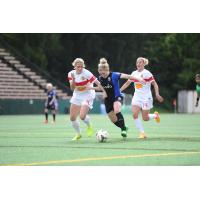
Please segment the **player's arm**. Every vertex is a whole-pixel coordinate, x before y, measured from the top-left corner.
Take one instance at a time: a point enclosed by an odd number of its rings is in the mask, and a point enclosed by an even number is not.
[[[103,93],[103,98],[106,98],[107,96],[107,94],[100,82],[96,79],[94,82],[97,86]]]
[[[53,103],[56,99],[56,92],[53,96],[53,97],[49,104],[52,105]]]
[[[131,83],[130,79],[129,81],[128,79],[122,86],[120,89],[121,92],[127,88]]]
[[[73,73],[71,73],[71,77],[69,77],[70,87],[71,90],[73,91],[74,90],[76,86],[75,85],[75,78]]]
[[[155,93],[156,98],[160,103],[164,101],[163,97],[161,96],[160,96],[159,92],[159,88],[157,83],[154,79],[151,83],[153,85]]]
[[[129,79],[135,81],[136,81],[140,82],[144,84],[147,82],[142,78],[134,75],[130,75],[122,73],[121,72],[121,77],[119,78],[125,79]]]

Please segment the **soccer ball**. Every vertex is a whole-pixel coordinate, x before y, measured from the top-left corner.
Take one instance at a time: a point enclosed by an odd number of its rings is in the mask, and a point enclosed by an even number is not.
[[[97,141],[100,142],[106,142],[108,137],[108,132],[106,130],[102,130],[102,129],[98,131],[97,130],[96,137]]]

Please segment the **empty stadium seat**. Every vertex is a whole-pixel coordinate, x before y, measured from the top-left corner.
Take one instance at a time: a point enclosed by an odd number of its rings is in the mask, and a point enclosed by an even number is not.
[[[46,95],[45,90],[47,82],[48,81],[44,79],[39,75],[35,72],[34,72],[23,64],[13,55],[9,52],[4,49],[5,48],[0,48],[0,99],[46,99]],[[62,99],[66,99],[67,98],[67,94],[63,93],[62,90],[57,89],[57,87],[53,87],[56,89],[58,97]]]

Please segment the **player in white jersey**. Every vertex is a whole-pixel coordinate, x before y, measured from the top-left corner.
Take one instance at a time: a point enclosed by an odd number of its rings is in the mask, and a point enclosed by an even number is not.
[[[153,99],[151,91],[151,85],[155,86],[154,87],[156,99],[160,102],[163,102],[163,98],[160,96],[159,92],[159,88],[151,72],[147,70],[144,67],[149,64],[148,63],[148,59],[141,57],[139,57],[136,62],[137,70],[133,71],[131,75],[135,76],[139,76],[143,78],[146,82],[145,84],[140,83],[136,80],[129,80],[121,87],[121,91],[125,90],[131,83],[132,82],[134,82],[135,91],[132,100],[132,108],[133,116],[135,123],[136,127],[140,132],[139,138],[143,139],[147,137],[144,131],[144,129],[140,120],[138,117],[139,112],[141,111],[142,113],[142,117],[144,121],[149,121],[150,119],[154,119],[155,121],[159,123],[160,121],[160,117],[158,113],[159,112],[154,112],[154,114],[150,114],[150,109],[153,108]]]
[[[70,71],[68,74],[68,79],[70,83],[70,87],[73,91],[73,95],[70,101],[71,104],[70,109],[70,119],[72,123],[73,128],[75,129],[76,133],[75,137],[71,140],[78,140],[81,138],[81,134],[79,122],[77,120],[78,115],[79,115],[81,120],[87,125],[87,133],[90,138],[93,134],[93,129],[91,125],[89,116],[88,115],[89,110],[92,109],[93,105],[93,101],[95,97],[95,91],[93,90],[87,89],[93,87],[93,83],[95,83],[103,92],[104,97],[106,97],[106,94],[103,88],[100,83],[97,79],[91,72],[86,69],[85,70],[84,60],[80,58],[76,58],[72,64],[74,66],[74,70]]]

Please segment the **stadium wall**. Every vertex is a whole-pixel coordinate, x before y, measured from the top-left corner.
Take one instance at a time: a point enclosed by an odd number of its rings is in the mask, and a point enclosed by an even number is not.
[[[178,92],[178,112],[181,113],[200,113],[200,105],[197,107],[195,107],[197,95],[197,92],[196,91],[192,91],[182,90]]]
[[[44,105],[45,101],[43,100],[27,100],[29,99],[23,100],[13,100],[9,99],[7,100],[0,100],[0,115],[25,114],[43,114],[44,110]],[[70,104],[69,100],[58,100],[59,106],[59,110],[58,110],[60,114],[65,114],[69,113],[69,110]],[[95,101],[93,105],[93,109],[91,111],[92,114],[100,113],[100,102],[96,101]]]

